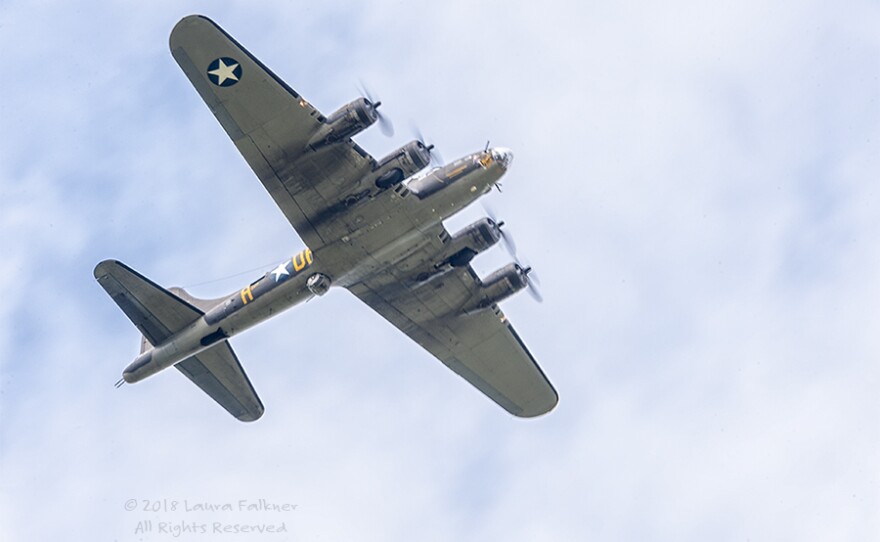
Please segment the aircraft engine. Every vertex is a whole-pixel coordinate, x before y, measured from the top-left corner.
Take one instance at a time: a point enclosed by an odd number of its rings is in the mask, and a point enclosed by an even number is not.
[[[364,130],[378,120],[379,116],[377,109],[378,105],[365,98],[361,97],[344,106],[332,114],[325,120],[324,124],[310,140],[309,145],[314,148],[342,141]]]
[[[431,159],[430,148],[425,146],[421,141],[416,140],[408,143],[382,159],[371,174],[371,179],[379,189],[386,189],[399,183],[423,169],[429,164]]]
[[[500,224],[489,218],[483,218],[471,224],[454,235],[448,244],[441,264],[448,264],[454,267],[463,267],[469,264],[475,255],[481,253],[497,243],[501,239],[502,235]]]
[[[465,309],[466,313],[477,312],[503,300],[528,286],[529,280],[527,276],[530,270],[515,263],[511,263],[494,272],[483,280],[479,291],[472,302]]]

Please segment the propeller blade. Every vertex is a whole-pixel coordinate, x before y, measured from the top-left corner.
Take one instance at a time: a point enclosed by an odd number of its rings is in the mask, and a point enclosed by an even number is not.
[[[434,144],[428,144],[421,131],[414,123],[412,126],[412,132],[416,140],[420,142],[428,149],[431,159],[431,164],[435,167],[441,167],[445,163],[439,151]]]
[[[532,267],[528,267],[529,271],[528,276],[529,280],[535,284],[536,286],[540,286],[541,284],[540,278],[538,274],[536,273]]]
[[[382,104],[381,99],[371,91],[364,82],[362,79],[357,86],[358,93],[369,102],[373,110],[376,114],[378,123],[381,131],[385,136],[390,137],[394,135],[394,128],[390,119],[379,110],[379,108]]]
[[[378,122],[381,132],[387,137],[392,137],[394,134],[394,129],[393,125],[388,117],[380,112],[376,111],[378,118]]]
[[[517,259],[517,250],[515,241],[509,231],[502,229],[502,226],[505,224],[503,220],[499,220],[496,213],[494,211],[489,205],[484,202],[483,207],[487,215],[499,228],[501,235],[501,240],[503,243],[505,248],[510,256],[516,261]]]
[[[516,246],[512,235],[507,231],[501,228],[504,224],[504,221],[500,221],[492,208],[487,203],[483,202],[483,208],[487,215],[496,225],[500,231],[501,235],[501,240],[510,255],[521,271],[523,276],[526,280],[527,289],[532,298],[539,303],[543,302],[543,297],[540,291],[540,280],[534,269],[526,259],[518,256]]]
[[[357,87],[358,93],[372,103],[381,103],[381,100],[373,93],[370,90],[362,79],[359,79]]]
[[[501,221],[498,220],[497,215],[492,207],[487,204],[488,203],[483,202],[483,206],[485,213],[486,211],[487,216],[497,224],[499,224]]]
[[[543,296],[533,282],[529,282],[527,289],[529,293],[534,300],[539,303],[543,303]]]
[[[539,303],[543,302],[543,297],[539,290],[540,282],[532,267],[528,266],[523,267],[518,261],[517,264],[521,266],[523,270],[523,275],[525,276],[527,284],[527,289],[532,298]]]
[[[516,260],[517,254],[517,249],[512,235],[507,231],[501,229],[501,238],[508,253]]]
[[[436,167],[442,167],[445,163],[445,161],[440,153],[432,143],[429,147],[432,161]]]

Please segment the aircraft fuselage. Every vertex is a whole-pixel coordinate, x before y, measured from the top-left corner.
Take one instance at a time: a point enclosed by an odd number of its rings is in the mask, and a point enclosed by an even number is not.
[[[507,149],[488,149],[464,157],[449,164],[413,178],[405,186],[412,194],[390,196],[406,206],[415,226],[411,231],[396,236],[383,245],[381,249],[362,261],[343,265],[336,262],[322,261],[320,253],[305,249],[241,290],[229,295],[185,328],[137,357],[123,372],[123,379],[129,383],[137,382],[190,357],[269,318],[317,295],[323,295],[331,285],[345,285],[354,283],[375,272],[373,261],[393,261],[410,246],[409,236],[418,234],[419,229],[440,223],[461,210],[489,191],[506,171],[513,156]],[[336,243],[352,243],[361,234],[381,235],[381,225],[367,224],[364,229],[339,239]],[[376,197],[392,193],[393,188],[379,193]]]

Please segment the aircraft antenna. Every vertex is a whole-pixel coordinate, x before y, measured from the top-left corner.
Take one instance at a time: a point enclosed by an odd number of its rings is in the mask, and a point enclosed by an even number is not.
[[[264,270],[276,264],[278,260],[266,263],[260,266],[223,277],[209,280],[197,283],[191,283],[180,287],[185,289],[193,287],[216,283],[232,279],[241,276],[257,272],[257,271]]]
[[[118,389],[119,388],[123,385],[125,384],[125,382],[124,378],[121,378],[115,383],[114,387]]]

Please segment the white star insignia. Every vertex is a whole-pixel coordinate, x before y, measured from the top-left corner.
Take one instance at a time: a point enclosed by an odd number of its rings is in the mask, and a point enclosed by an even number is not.
[[[218,59],[219,64],[217,69],[209,71],[208,73],[214,75],[218,78],[217,85],[222,85],[228,78],[238,82],[238,79],[233,72],[239,66],[236,62],[227,66],[223,61],[223,59]]]
[[[271,273],[275,275],[275,282],[279,281],[281,276],[289,275],[289,271],[287,269],[287,263],[282,263],[275,269]]]

